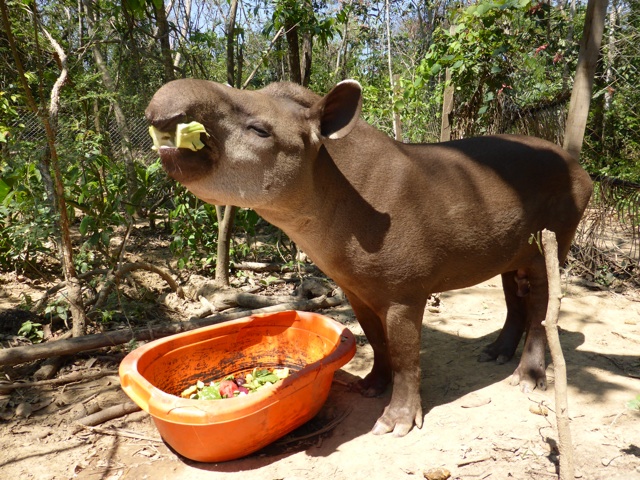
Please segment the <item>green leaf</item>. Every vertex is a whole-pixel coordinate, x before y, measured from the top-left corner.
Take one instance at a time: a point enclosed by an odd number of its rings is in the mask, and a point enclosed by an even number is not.
[[[11,189],[4,180],[0,178],[0,203],[3,202],[11,190]]]
[[[88,215],[82,219],[82,220],[79,227],[79,231],[82,235],[86,235],[90,228],[91,228],[92,230],[95,225],[95,220],[92,216]]]

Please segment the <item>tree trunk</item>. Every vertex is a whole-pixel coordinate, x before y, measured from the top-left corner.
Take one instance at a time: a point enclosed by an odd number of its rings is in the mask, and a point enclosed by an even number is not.
[[[454,88],[451,82],[451,72],[450,68],[446,68],[445,73],[445,80],[447,84],[444,90],[443,97],[440,142],[451,141],[451,115],[453,108]]]
[[[235,27],[238,4],[238,0],[231,0],[229,15],[226,25],[226,55],[227,77],[227,83],[231,86],[236,85],[235,76],[235,54],[234,50],[235,40]]]
[[[169,34],[169,26],[166,13],[165,11],[164,2],[151,2],[154,6],[154,11],[157,27],[157,35],[161,50],[162,64],[163,65],[164,81],[167,82],[175,79],[172,55]]]
[[[234,205],[225,207],[223,216],[218,215],[218,234],[217,255],[215,277],[215,282],[220,286],[229,286],[230,247],[234,221],[237,209]],[[217,212],[221,212],[218,208]]]
[[[185,0],[185,16],[183,24],[181,28],[181,37],[182,39],[186,38],[189,31],[189,28],[191,12],[192,0]],[[178,51],[176,51],[174,58],[173,65],[175,67],[179,66],[181,59],[181,53]],[[165,14],[167,11],[165,9]],[[176,71],[174,67],[174,72]],[[177,50],[175,47],[174,50]]]
[[[588,2],[578,61],[567,121],[563,148],[579,159],[582,147],[592,93],[594,76],[601,45],[603,33],[608,0],[589,0]]]
[[[94,42],[91,47],[92,54],[97,68],[102,78],[104,86],[112,95],[111,101],[114,112],[116,122],[121,138],[121,151],[125,164],[127,180],[129,199],[133,198],[137,189],[137,180],[131,146],[131,139],[130,132],[125,115],[117,98],[117,91],[115,83],[112,78],[101,51],[98,47],[97,43]],[[85,9],[89,36],[94,37],[96,33],[96,21],[91,0],[83,0],[83,4]]]
[[[450,68],[446,68],[445,73],[445,78],[446,86],[444,90],[443,97],[440,142],[451,141],[451,114],[453,110],[454,88],[450,81],[452,77]],[[451,25],[449,29],[451,35],[453,35],[455,29],[455,25]]]
[[[606,69],[604,82],[606,90],[604,94],[603,114],[601,135],[602,139],[602,147],[606,149],[607,140],[616,136],[610,126],[610,122],[608,122],[608,112],[610,111],[615,90],[613,86],[615,79],[615,68],[618,55],[616,44],[616,38],[619,14],[619,7],[618,2],[614,1],[610,9],[609,16],[609,29],[607,41]]]
[[[303,47],[302,56],[301,77],[302,85],[306,87],[309,85],[312,66],[312,56],[313,40],[313,36],[310,31],[303,34]]]
[[[397,91],[398,76],[393,74],[391,47],[390,18],[390,9],[389,0],[385,0],[386,16],[387,49],[387,55],[389,75],[389,79],[391,91],[391,98],[393,117],[393,122],[394,136],[397,141],[402,141],[402,132],[400,115],[395,106],[396,93]]]
[[[215,277],[215,283],[221,286],[229,286],[230,247],[234,221],[237,208],[230,205],[222,209],[222,207],[216,207],[218,219],[218,234],[217,253]],[[227,77],[227,83],[231,86],[235,85],[242,79],[237,79],[234,65],[235,59],[235,27],[238,4],[238,0],[232,0],[230,6],[229,16],[226,23],[227,49],[226,53]]]
[[[68,297],[73,320],[72,329],[75,338],[84,335],[86,319],[82,298],[81,286],[76,274],[73,256],[73,252],[69,229],[69,223],[64,195],[64,186],[58,160],[56,145],[56,127],[58,115],[60,90],[66,82],[68,73],[66,62],[66,54],[55,40],[45,31],[47,37],[58,55],[61,68],[61,72],[52,89],[48,116],[43,114],[40,117],[45,129],[48,148],[48,156],[43,157],[46,163],[45,168],[53,174],[55,205],[58,211],[63,271],[68,285]],[[22,63],[17,50],[12,32],[5,0],[0,0],[0,9],[4,29],[27,101],[32,111],[37,114],[46,111],[46,108],[39,108],[29,86]],[[39,25],[36,4],[33,4],[34,33],[37,46]]]
[[[298,27],[296,23],[288,19],[285,23],[285,34],[288,45],[288,62],[290,81],[298,84],[302,84],[301,70],[300,57],[299,42]]]

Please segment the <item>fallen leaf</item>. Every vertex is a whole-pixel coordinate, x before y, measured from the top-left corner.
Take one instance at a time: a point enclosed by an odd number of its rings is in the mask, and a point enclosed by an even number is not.
[[[30,404],[24,402],[19,404],[16,408],[15,412],[15,416],[21,417],[23,418],[27,418],[31,415],[32,411],[32,408]]]
[[[540,404],[535,404],[537,405],[532,405],[529,407],[529,411],[534,414],[547,417],[549,413],[549,410],[544,406]]]

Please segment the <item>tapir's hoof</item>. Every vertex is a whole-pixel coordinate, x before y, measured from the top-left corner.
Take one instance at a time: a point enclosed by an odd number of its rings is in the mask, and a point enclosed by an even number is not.
[[[496,364],[501,365],[506,363],[510,361],[512,357],[505,355],[497,355],[484,351],[478,356],[478,362],[486,362],[495,361]]]
[[[547,388],[547,381],[544,369],[529,369],[523,368],[521,364],[513,373],[510,379],[510,384],[514,386],[519,385],[522,392],[525,393],[530,393],[536,388],[545,391]]]
[[[415,424],[418,428],[422,427],[423,420],[421,407],[411,414],[405,414],[405,412],[395,412],[389,407],[387,407],[383,415],[378,419],[371,432],[373,435],[380,435],[393,432],[392,433],[394,437],[402,437],[408,434]]]
[[[482,350],[478,357],[478,362],[485,362],[494,361],[500,365],[504,364],[511,360],[514,354],[506,352],[502,349],[498,347],[494,344],[490,344]]]
[[[351,390],[359,393],[363,396],[368,398],[375,397],[382,395],[386,390],[392,379],[381,378],[380,376],[369,374],[365,378],[352,383],[350,386]]]

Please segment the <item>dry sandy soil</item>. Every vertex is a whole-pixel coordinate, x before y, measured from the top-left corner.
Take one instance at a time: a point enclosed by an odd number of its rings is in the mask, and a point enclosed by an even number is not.
[[[494,338],[503,322],[505,310],[498,278],[475,287],[443,294],[439,313],[426,313],[423,323],[422,382],[424,425],[402,438],[370,435],[369,431],[389,400],[389,394],[379,398],[364,398],[348,390],[344,384],[369,372],[372,354],[348,306],[324,312],[351,328],[360,341],[356,357],[338,373],[327,402],[316,419],[283,442],[241,460],[215,464],[196,463],[176,455],[160,440],[149,416],[141,411],[101,425],[140,435],[138,439],[74,428],[71,421],[91,408],[104,408],[127,400],[115,375],[69,385],[18,390],[0,397],[0,478],[7,479],[251,479],[271,480],[280,479],[420,479],[427,470],[444,466],[454,479],[556,479],[558,434],[555,427],[553,366],[548,367],[549,390],[524,394],[507,382],[518,360],[502,365],[475,361],[482,348]],[[640,479],[640,413],[625,406],[640,393],[640,304],[637,297],[567,285],[562,307],[560,336],[568,366],[569,400],[577,479]],[[88,372],[103,368],[117,368],[118,355],[83,356],[76,358],[72,367]],[[313,432],[342,417],[334,428],[305,441],[295,441],[301,434]],[[531,412],[542,403],[552,412],[547,417]],[[19,404],[31,411],[27,418],[20,417]],[[212,438],[212,445],[225,439]]]

